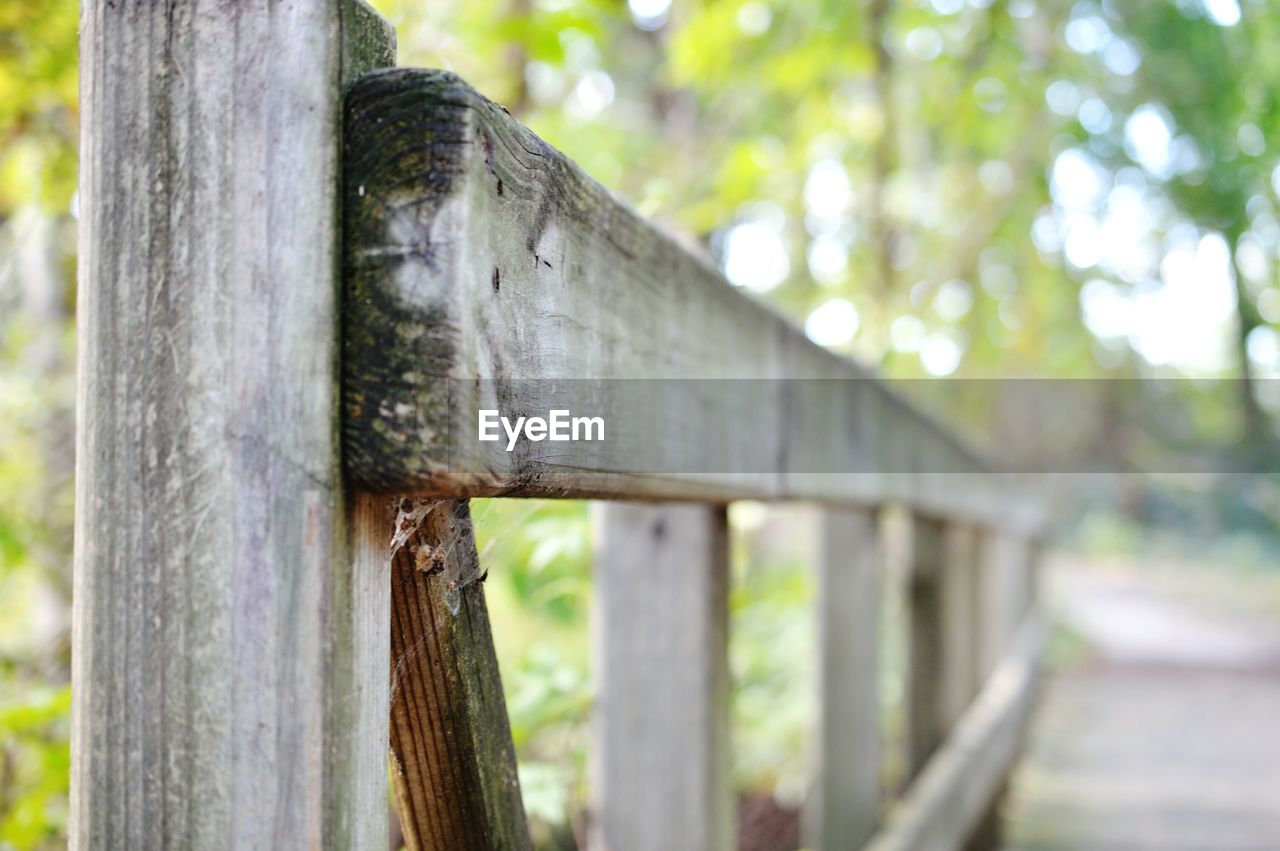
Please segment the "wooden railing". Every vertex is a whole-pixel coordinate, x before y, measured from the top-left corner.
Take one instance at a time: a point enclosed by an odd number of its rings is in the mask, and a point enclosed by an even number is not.
[[[1043,514],[1022,481],[994,474],[939,426],[853,363],[824,351],[632,211],[494,104],[449,73],[402,69],[363,74],[394,55],[390,32],[364,6],[343,0],[336,10],[296,13],[246,7],[213,19],[86,5],[80,476],[78,496],[72,834],[75,847],[385,847],[382,759],[390,740],[400,816],[409,849],[530,847],[467,501],[470,497],[598,498],[594,649],[599,681],[589,843],[600,850],[732,848],[734,805],[728,769],[728,504],[737,499],[805,501],[818,515],[820,719],[805,843],[814,848],[948,849],[980,841],[1017,750],[1036,682],[1034,567]],[[878,513],[891,505],[911,515],[905,794],[884,800],[879,659],[882,558]],[[564,398],[566,379],[616,418],[653,410],[678,430],[634,429],[625,440],[573,445],[532,442],[511,453],[475,441],[478,408],[542,413]],[[341,440],[333,428],[335,362],[341,370]]]
[[[599,736],[592,837],[599,848],[729,848],[733,807],[727,771],[727,502],[737,499],[811,500],[822,503],[822,715],[812,845],[848,849],[868,839],[880,822],[877,507],[897,503],[912,510],[908,772],[921,779],[878,840],[922,848],[956,846],[975,830],[1008,769],[1030,688],[1027,641],[1011,643],[1029,602],[1027,540],[1038,522],[1034,503],[985,468],[941,429],[850,363],[814,345],[789,324],[728,285],[714,269],[647,223],[502,110],[450,73],[402,69],[362,77],[347,99],[345,437],[352,478],[368,491],[415,495],[399,521],[410,530],[423,512],[463,515],[440,500],[522,495],[650,501],[606,505],[599,514],[598,593]],[[476,438],[478,409],[539,413],[566,406],[566,379],[592,381],[586,398],[613,423],[655,408],[678,429],[643,429],[600,444],[527,443],[520,452],[484,451]],[[437,711],[425,695],[453,692],[452,674],[396,666],[392,719],[401,798],[422,831],[451,817],[428,802],[456,755],[432,750],[415,723]],[[393,583],[393,610],[408,613],[449,589],[445,573],[473,579],[484,568],[467,564]],[[502,694],[486,635],[468,634],[489,694]],[[474,561],[470,532],[461,521],[446,524],[448,560]],[[476,759],[466,775],[512,776],[510,748]],[[518,790],[495,783],[484,812],[519,818]],[[398,634],[393,622],[393,653],[418,646],[419,627]],[[484,621],[479,587],[464,602],[472,622]],[[429,552],[439,552],[445,530],[420,538]],[[696,393],[679,393],[671,384],[700,378]],[[1014,673],[999,667],[1006,652],[1015,652]],[[407,542],[406,564],[425,561]],[[770,459],[768,468],[745,463],[755,454]],[[991,693],[964,715],[987,682]],[[461,699],[462,717],[482,708]]]

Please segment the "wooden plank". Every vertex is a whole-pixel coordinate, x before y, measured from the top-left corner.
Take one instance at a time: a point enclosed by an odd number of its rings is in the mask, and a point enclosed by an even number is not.
[[[729,781],[727,619],[728,573],[727,517],[723,506],[618,503],[598,506],[595,521],[597,529],[595,639],[597,658],[597,743],[593,775],[591,848],[633,851],[665,851],[672,848],[725,849],[733,847],[733,808]]]
[[[347,145],[359,154],[348,161],[347,236],[346,445],[354,480],[371,490],[441,496],[527,495],[724,501],[735,498],[808,498],[868,505],[897,500],[931,513],[1017,524],[1038,522],[1038,510],[1009,477],[982,475],[987,469],[959,443],[858,366],[810,343],[798,329],[728,284],[709,263],[644,221],[556,151],[451,73],[402,69],[366,77],[354,88],[346,118]],[[526,442],[515,453],[477,439],[478,410],[489,407],[510,415],[539,415],[577,402],[606,419],[610,436],[598,443]]]
[[[518,781],[515,755],[490,628],[468,503],[406,498],[391,500],[381,500],[388,519],[395,510],[395,521],[385,520],[391,557],[391,745],[399,810],[407,849],[518,849],[531,847]]]
[[[943,569],[940,577],[941,609],[941,660],[942,715],[948,725],[960,717],[980,688],[980,613],[976,606],[978,581],[978,529],[966,524],[949,524],[945,532]]]
[[[387,517],[387,497],[352,493],[347,499],[347,526],[349,534],[351,594],[333,598],[334,646],[351,647],[353,651],[345,655],[338,676],[340,682],[357,682],[359,688],[338,697],[335,723],[360,732],[347,743],[348,753],[340,757],[351,770],[350,776],[342,779],[358,802],[358,810],[376,823],[368,836],[385,844],[390,815],[387,791],[387,760],[385,744],[390,734],[387,709],[390,699],[389,680],[369,673],[386,669],[389,662],[391,564],[387,554],[390,522]],[[336,835],[332,848],[360,848],[357,832]]]
[[[348,557],[336,411],[340,101],[344,48],[353,63],[379,41],[350,3],[195,5],[85,1],[82,8],[78,418],[70,836],[73,848],[378,848],[386,844],[384,713],[365,711],[386,693],[386,567],[357,576]],[[363,47],[343,47],[343,32],[361,30]]]
[[[973,697],[980,692],[987,678],[994,668],[995,658],[988,659],[987,648],[987,630],[985,624],[988,610],[987,601],[987,574],[986,549],[989,530],[975,526],[972,531],[969,596],[968,608],[972,618],[969,653],[971,658],[972,690]]]
[[[1045,533],[1041,533],[1030,537],[1025,542],[1025,570],[1024,609],[1030,610],[1036,607],[1040,601],[1043,577],[1042,573],[1046,547],[1048,546]]]
[[[394,67],[396,63],[397,40],[394,26],[364,0],[350,0],[341,4],[340,9],[343,16],[343,36],[341,42],[341,77],[344,88],[349,88],[359,77],[378,70]]]
[[[879,655],[881,576],[883,565],[877,514],[871,510],[822,508],[821,517],[818,605],[819,613],[820,694],[815,784],[808,820],[809,848],[842,849],[858,847],[873,834],[879,821],[882,799],[882,759]]]
[[[946,736],[949,725],[945,702],[944,671],[944,601],[942,593],[946,553],[946,526],[942,521],[913,514],[910,524],[910,561],[908,585],[906,776],[908,780],[914,778]]]
[[[880,833],[865,847],[865,851],[953,851],[964,847],[1001,791],[1021,745],[1040,679],[1039,658],[1044,639],[1044,626],[1034,613],[1018,630],[1017,637],[980,694],[898,804],[892,808]]]
[[[1017,626],[1022,620],[1029,606],[1030,597],[1027,549],[1024,539],[1005,531],[993,529],[984,534],[982,554],[982,616],[980,620],[983,665],[989,673],[1004,654]]]

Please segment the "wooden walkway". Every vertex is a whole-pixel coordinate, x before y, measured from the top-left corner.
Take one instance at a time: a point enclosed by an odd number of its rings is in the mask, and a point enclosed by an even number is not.
[[[1273,582],[1259,592],[1241,580],[1213,582],[1211,589],[1167,572],[1102,570],[1057,562],[1050,575],[1049,597],[1064,626],[1082,643],[1049,679],[1025,758],[1014,779],[1006,813],[1007,848],[1028,851],[1254,851],[1280,847],[1280,618],[1268,618],[1266,596],[1275,592]]]

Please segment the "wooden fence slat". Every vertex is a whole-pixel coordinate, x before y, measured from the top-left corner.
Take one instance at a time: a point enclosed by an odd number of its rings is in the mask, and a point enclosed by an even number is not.
[[[381,746],[389,738],[388,705],[390,692],[388,679],[369,675],[369,671],[385,670],[389,657],[391,563],[386,556],[386,497],[352,493],[347,501],[352,593],[350,615],[342,616],[343,599],[336,600],[335,634],[333,640],[339,647],[350,643],[354,650],[350,658],[351,672],[343,671],[343,682],[358,678],[359,687],[339,696],[340,723],[362,733],[348,743],[349,753],[340,757],[350,766],[351,774],[343,779],[360,802],[360,810],[376,821],[376,830],[362,841],[358,834],[336,838],[331,847],[356,849],[375,840],[386,846],[389,821],[386,748]]]
[[[727,849],[733,847],[733,808],[728,776],[727,709],[728,696],[727,629],[728,562],[726,513],[722,506],[617,503],[597,506],[596,609],[594,613],[598,692],[591,847],[602,851],[668,851],[672,849]]]
[[[976,604],[978,580],[977,529],[969,525],[952,523],[946,527],[944,545],[944,561],[940,578],[942,630],[941,651],[942,716],[948,727],[959,718],[980,687],[980,629]]]
[[[385,521],[391,557],[391,742],[397,798],[407,849],[440,851],[532,848],[523,808],[508,717],[484,599],[482,570],[478,562],[468,502],[403,499],[383,500],[384,512],[396,511],[394,523]]]
[[[451,497],[513,495],[709,501],[797,498],[870,505],[896,500],[931,513],[1017,524],[1038,519],[1035,501],[1012,496],[1018,481],[992,475],[959,441],[856,364],[811,343],[798,328],[728,284],[711,265],[639,217],[563,156],[455,76],[446,72],[399,69],[366,77],[353,90],[347,113],[348,186],[359,191],[347,198],[346,447],[357,486],[377,491]],[[607,440],[595,443],[527,442],[516,452],[477,439],[479,409],[542,416],[568,399],[588,400],[594,410],[573,412],[607,419]],[[677,382],[687,379],[759,379],[746,390],[736,381]],[[667,379],[659,382],[624,382],[611,379]],[[476,379],[502,379],[501,388]],[[580,380],[601,381],[582,391]]]
[[[999,558],[999,534],[997,529],[985,528],[979,532],[978,555],[978,588],[976,593],[978,612],[978,624],[979,668],[980,676],[984,679],[990,676],[999,660],[1002,649],[1000,621],[1003,573],[1000,569]]]
[[[946,566],[945,523],[934,518],[912,515],[910,525],[910,560],[908,589],[907,661],[908,667],[907,686],[906,777],[913,780],[945,737],[947,728],[944,700],[944,637],[943,572]]]
[[[971,674],[973,678],[973,697],[980,691],[992,669],[987,657],[985,621],[988,613],[987,598],[987,568],[986,551],[988,530],[981,527],[973,527],[971,540],[969,598],[967,606],[972,619],[970,630],[970,643]]]
[[[821,508],[818,600],[820,672],[816,778],[808,824],[810,847],[829,850],[858,848],[873,834],[878,822],[882,799],[882,761],[879,650],[882,556],[877,512],[857,509]]]
[[[340,90],[344,72],[374,65],[391,50],[377,18],[347,2],[196,5],[87,0],[82,4],[78,414],[70,842],[77,849],[378,848],[386,844],[386,714],[360,702],[385,696],[386,570],[356,576],[348,556],[337,421],[337,280]]]
[[[1030,587],[1026,544],[1024,539],[1005,530],[991,529],[984,533],[981,552],[982,614],[978,624],[982,634],[982,652],[984,673],[989,674],[1003,655],[1014,632],[1028,608]]]
[[[1043,576],[1043,564],[1046,542],[1042,529],[1041,532],[1022,539],[1022,569],[1020,594],[1021,596],[1020,609],[1024,618],[1038,610],[1041,600]]]

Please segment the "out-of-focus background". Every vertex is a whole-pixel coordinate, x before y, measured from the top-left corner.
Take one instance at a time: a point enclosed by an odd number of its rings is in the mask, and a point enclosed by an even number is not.
[[[1045,587],[1061,622],[1051,647],[1056,673],[1006,816],[1015,847],[1097,847],[1110,840],[1249,841],[1251,824],[1276,827],[1280,806],[1245,781],[1280,789],[1280,757],[1253,736],[1280,715],[1275,619],[1280,613],[1280,489],[1271,452],[1280,388],[1280,199],[1280,4],[1260,0],[870,0],[379,0],[373,4],[397,26],[400,64],[453,68],[641,211],[712,256],[732,282],[789,314],[815,342],[854,356],[896,378],[1021,378],[1108,379],[1065,406],[1017,392],[948,398],[931,382],[902,384],[963,428],[975,445],[1030,463],[1070,449],[1057,472],[1094,458],[1105,475],[1053,477],[1063,510]],[[0,848],[53,848],[65,844],[73,452],[78,9],[75,0],[0,0]],[[585,503],[491,502],[475,508],[527,809],[541,846],[572,847],[581,826],[592,691],[587,626],[591,581]],[[732,604],[733,725],[743,847],[796,848],[794,813],[804,795],[813,712],[813,582],[799,523],[781,508],[735,505],[736,550]],[[895,736],[901,648],[885,641],[886,736]],[[888,636],[901,607],[901,583],[886,582]],[[1165,378],[1153,400],[1133,378]],[[994,434],[1019,409],[1025,429]]]

